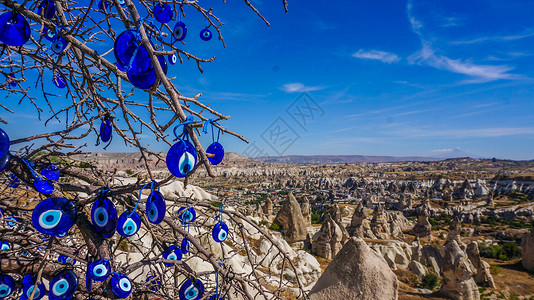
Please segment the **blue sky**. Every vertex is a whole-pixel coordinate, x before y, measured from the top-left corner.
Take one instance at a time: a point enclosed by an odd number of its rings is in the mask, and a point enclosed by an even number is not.
[[[280,2],[252,1],[270,22],[269,27],[239,0],[213,4],[214,11],[225,23],[222,29],[227,48],[215,39],[207,43],[200,40],[198,34],[204,24],[199,15],[187,10],[184,20],[188,27],[185,50],[204,58],[217,56],[214,62],[203,65],[204,73],[200,74],[192,60],[171,67],[169,77],[176,76],[175,84],[183,94],[190,96],[202,91],[202,99],[212,107],[233,117],[222,124],[244,135],[267,155],[312,154],[412,155],[441,155],[453,149],[459,149],[474,156],[519,159],[534,159],[534,82],[533,78],[534,56],[534,1],[397,1],[311,1],[289,0],[289,13],[285,15]],[[0,111],[0,116],[11,122],[5,128],[15,137],[29,135],[28,126],[20,127],[22,123],[35,122],[27,112],[28,104],[22,102],[17,111],[19,119]],[[313,101],[314,113],[303,127],[286,110],[303,104],[299,97],[305,91]],[[249,153],[248,145],[231,136],[222,135],[221,140],[227,151]],[[280,145],[280,140],[273,141],[272,128],[288,129],[290,142]],[[143,142],[151,145],[151,149],[165,151],[169,147],[146,136]],[[132,151],[117,140],[107,151]],[[202,138],[207,147],[211,138]],[[141,100],[145,93],[137,90]],[[101,149],[90,145],[89,150]]]

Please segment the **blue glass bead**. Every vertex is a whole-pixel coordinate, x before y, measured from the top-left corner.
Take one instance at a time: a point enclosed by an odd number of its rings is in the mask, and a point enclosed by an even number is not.
[[[117,37],[114,44],[114,54],[118,64],[120,64],[122,69],[133,75],[138,75],[143,74],[150,70],[152,65],[151,60],[144,46],[139,39],[137,32],[134,30],[126,30]]]
[[[32,225],[40,232],[47,235],[57,235],[67,231],[72,227],[75,221],[76,213],[76,208],[73,202],[65,198],[51,197],[40,202],[34,209],[32,216]]]
[[[68,43],[67,42],[63,37],[56,36],[52,42],[50,47],[52,51],[56,54],[61,54],[61,53],[66,47]]]
[[[101,10],[107,10],[105,11],[109,10],[110,4],[110,2],[106,0],[100,0],[98,4],[98,8]]]
[[[122,236],[126,237],[130,237],[136,234],[139,230],[141,226],[141,221],[140,217],[137,213],[130,210],[125,210],[120,216],[118,220],[117,227],[117,232]]]
[[[0,299],[4,299],[13,294],[16,288],[16,283],[14,279],[10,276],[6,274],[0,274]]]
[[[224,150],[223,146],[219,143],[218,142],[214,142],[207,148],[206,153],[212,154],[215,156],[211,157],[208,157],[208,159],[212,165],[216,165],[220,163],[223,159],[224,157]]]
[[[66,87],[66,82],[62,74],[55,74],[53,80],[54,85],[57,87],[62,89]]]
[[[50,182],[46,180],[36,178],[34,181],[34,187],[40,192],[44,194],[50,194],[54,192],[54,185]]]
[[[92,280],[97,281],[103,281],[107,279],[111,273],[111,266],[109,262],[109,260],[102,259],[98,259],[90,263],[87,270],[87,274]]]
[[[117,224],[117,211],[113,203],[107,198],[102,198],[98,197],[93,204],[91,212],[91,218],[93,225],[98,232],[104,237],[110,238],[115,232]]]
[[[161,23],[167,23],[171,20],[174,15],[174,12],[173,12],[171,7],[167,4],[160,3],[155,6],[154,11],[154,18]]]
[[[168,58],[170,64],[172,65],[176,64],[177,60],[178,60],[176,52],[175,54],[169,55]]]
[[[168,246],[162,254],[163,259],[174,260],[181,260],[182,258],[182,253],[180,248],[175,245],[172,244]],[[173,264],[165,263],[163,265],[170,266],[168,267],[173,266]]]
[[[161,285],[161,282],[159,278],[155,276],[149,276],[146,278],[147,286],[148,284],[148,289],[155,292],[159,290],[159,285]]]
[[[8,152],[10,147],[10,141],[9,137],[6,132],[1,129],[0,130],[0,157],[4,157]]]
[[[22,282],[23,282],[23,291],[21,296],[19,300],[25,300],[29,299],[34,289],[35,282],[35,278],[32,275],[28,274],[26,275],[25,275]],[[43,283],[41,282],[42,283],[38,284],[33,297],[34,300],[38,300],[44,297],[46,293],[46,289]]]
[[[44,9],[43,16],[43,17],[49,20],[51,20],[54,16],[56,12],[55,2],[52,0],[44,0],[41,4],[38,10],[37,14],[40,15],[41,15],[41,13]]]
[[[223,222],[218,222],[214,227],[212,231],[212,236],[215,241],[219,243],[223,242],[227,239],[229,230],[227,225]]]
[[[93,262],[93,258],[90,256],[88,257],[86,273],[85,278],[85,284],[86,290],[87,292],[91,292],[92,288],[92,281],[90,277],[89,276],[89,268],[92,262]]]
[[[0,172],[4,171],[9,165],[11,158],[11,156],[9,152],[2,157],[0,159]]]
[[[184,40],[187,34],[187,29],[186,24],[180,21],[178,22],[177,22],[173,30],[173,36],[177,41],[181,41]]]
[[[180,287],[179,292],[179,296],[180,300],[197,300],[202,298],[204,294],[205,290],[203,283],[200,280],[192,278],[187,280],[186,280],[184,284]]]
[[[152,88],[156,82],[157,78],[157,74],[155,69],[151,63],[151,69],[144,73],[138,75],[127,72],[127,75],[131,83],[136,87],[144,90],[148,90]],[[167,65],[166,61],[163,57],[159,56],[158,59],[163,70],[165,75],[167,73]]]
[[[19,219],[13,215],[10,215],[6,217],[6,222],[9,227],[13,227],[17,225],[19,221]]]
[[[25,18],[19,14],[10,12],[4,12],[0,17],[0,41],[5,44],[9,46],[21,46],[25,44],[29,39],[31,34],[29,24]]]
[[[12,87],[16,87],[17,86],[17,82],[14,80],[12,80],[16,77],[15,76],[14,74],[9,74],[7,77],[8,80],[10,80],[10,84]]]
[[[200,37],[203,41],[207,41],[211,40],[212,36],[212,35],[211,31],[207,28],[203,29],[200,33]]]
[[[0,251],[6,251],[11,249],[11,246],[9,242],[5,241],[0,241]]]
[[[68,233],[68,230],[57,234],[56,233],[56,237],[61,238],[65,237]]]
[[[119,5],[122,7],[126,7],[126,5],[125,0],[118,0]]]
[[[180,222],[182,225],[189,224],[195,221],[196,217],[196,212],[194,208],[188,206],[184,206],[179,209],[177,213],[177,217]]]
[[[50,41],[54,41],[56,36],[56,34],[54,30],[49,30],[48,28],[44,27],[42,32],[45,39],[49,40]]]
[[[75,292],[78,286],[78,279],[76,275],[72,270],[68,269],[64,269],[51,279],[50,283],[49,294],[49,300],[64,300],[71,299]]]
[[[111,279],[110,283],[112,292],[118,297],[120,298],[124,298],[128,297],[131,293],[133,288],[132,283],[129,278],[125,275],[121,273],[114,273],[111,278]]]
[[[112,133],[112,127],[111,120],[107,119],[103,120],[100,127],[100,137],[101,141],[105,143],[107,142],[111,139]]]
[[[181,243],[181,250],[183,254],[187,254],[190,250],[191,246],[191,242],[186,238],[183,238],[182,242]]]
[[[146,206],[146,213],[149,221],[154,224],[159,224],[163,219],[165,215],[166,208],[166,204],[162,194],[157,191],[153,191],[147,199]]]
[[[53,163],[49,163],[41,170],[41,174],[46,178],[49,180],[56,181],[59,179],[60,175],[60,171],[58,167],[54,164]]]
[[[225,299],[221,297],[217,294],[212,295],[209,299],[210,300],[223,300]]]
[[[10,174],[9,179],[9,186],[12,188],[17,188],[19,186],[20,180],[18,177],[13,174]]]
[[[57,260],[58,260],[59,263],[66,264],[70,264],[74,265],[76,262],[77,261],[68,256],[63,255],[59,255]]]
[[[197,157],[197,153],[195,147],[188,141],[180,140],[172,146],[169,150],[167,154],[166,161],[167,167],[172,174],[177,177],[182,178],[186,176],[186,174],[192,170],[196,164]]]

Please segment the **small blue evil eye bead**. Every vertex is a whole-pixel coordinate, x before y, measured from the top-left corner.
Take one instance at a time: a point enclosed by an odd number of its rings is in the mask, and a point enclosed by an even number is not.
[[[229,230],[227,225],[223,222],[218,222],[214,227],[212,231],[212,236],[215,241],[220,243],[223,242],[227,239]]]
[[[192,278],[187,280],[182,285],[179,290],[179,296],[180,300],[198,300],[202,298],[204,294],[205,290],[203,283],[200,280]]]
[[[9,179],[9,187],[13,188],[17,188],[19,186],[20,180],[18,177],[13,174],[10,174]]]
[[[141,221],[140,217],[137,213],[130,210],[125,210],[120,216],[118,220],[117,227],[117,232],[122,236],[126,237],[130,237],[136,234],[139,230],[141,225]]]
[[[162,194],[157,191],[152,191],[147,200],[146,207],[146,211],[147,217],[150,222],[154,224],[159,224],[163,219],[165,215],[166,206],[165,201]]]
[[[106,0],[100,0],[98,4],[98,8],[101,10],[105,10],[106,11],[108,10],[110,6],[110,2]]]
[[[3,172],[9,165],[12,157],[10,153],[6,153],[4,156],[0,157],[0,172]]]
[[[29,299],[34,289],[35,281],[35,277],[29,274],[28,274],[26,275],[25,275],[22,282],[23,284],[23,291],[21,296],[19,300],[25,300]],[[33,297],[34,300],[38,300],[44,297],[46,293],[46,291],[45,287],[43,283],[39,283],[41,284],[38,284]]]
[[[155,276],[148,276],[146,279],[147,285],[149,290],[152,291],[157,292],[159,289],[160,284],[161,286],[161,282],[159,278]]]
[[[177,41],[181,41],[184,40],[187,34],[187,29],[186,24],[180,21],[178,22],[177,22],[173,30],[173,36]]]
[[[200,37],[203,41],[207,41],[211,40],[212,36],[212,35],[211,31],[207,28],[203,29],[200,33]]]
[[[196,150],[192,144],[188,141],[180,140],[171,147],[167,153],[166,162],[168,170],[175,176],[179,178],[183,178],[195,167],[197,159],[197,154]]]
[[[58,260],[59,263],[66,264],[70,264],[74,265],[76,261],[70,257],[63,255],[59,255],[57,260]]]
[[[37,14],[41,16],[41,12],[43,12],[43,17],[49,20],[51,20],[54,16],[56,12],[55,4],[54,0],[44,0],[41,4],[38,10]]]
[[[107,237],[111,237],[115,232],[117,224],[117,211],[112,201],[107,198],[98,197],[93,204],[91,212],[91,219],[94,227],[102,236]]]
[[[129,278],[125,275],[121,273],[113,273],[110,283],[112,292],[118,297],[120,298],[124,298],[128,297],[131,293],[133,288],[132,283]]]
[[[177,213],[178,217],[178,219],[182,225],[189,224],[195,221],[196,217],[196,212],[194,208],[188,206],[184,206],[179,209]]]
[[[11,246],[9,242],[5,241],[0,241],[0,251],[6,251],[11,249]]]
[[[66,86],[66,82],[62,74],[55,74],[53,78],[53,82],[55,86],[61,89],[65,88]]]
[[[103,143],[107,142],[111,139],[112,133],[112,127],[111,120],[107,118],[103,121],[102,122],[100,128],[100,138]]]
[[[49,28],[44,27],[42,33],[44,38],[50,41],[54,41],[56,37],[56,32],[53,30],[47,29]]]
[[[172,65],[176,64],[177,60],[178,60],[177,55],[176,53],[173,54],[168,56],[169,63]]]
[[[213,156],[212,157],[208,157],[208,159],[212,165],[217,165],[223,160],[224,156],[224,150],[223,146],[219,143],[218,142],[214,142],[207,148],[206,153],[212,154]]]
[[[122,7],[126,7],[126,5],[125,0],[118,0],[119,5]]]
[[[13,227],[17,225],[19,221],[17,217],[14,215],[10,215],[6,217],[6,222],[9,227]]]
[[[182,258],[182,253],[180,248],[175,245],[171,244],[173,245],[169,245],[162,254],[163,259],[172,260],[181,260]],[[173,264],[165,263],[163,264],[166,266],[173,266]]]
[[[50,163],[49,163],[42,169],[41,173],[45,178],[49,180],[56,181],[58,180],[60,176],[60,171],[56,164]]]
[[[51,197],[40,202],[34,209],[32,216],[32,223],[35,229],[44,234],[49,235],[58,235],[69,230],[74,225],[76,214],[76,208],[73,202],[65,198]]]
[[[59,55],[66,47],[68,43],[67,42],[63,37],[61,37],[55,36],[57,37],[53,40],[50,48],[54,53]]]
[[[167,23],[171,20],[174,15],[174,13],[171,7],[167,4],[160,3],[155,6],[154,11],[154,18],[161,23]]]
[[[6,132],[1,129],[0,130],[0,157],[4,157],[7,153],[8,154],[10,146],[10,141],[9,137]]]
[[[34,181],[34,185],[35,189],[41,193],[46,194],[50,194],[54,192],[54,185],[50,182],[46,180],[37,178]]]
[[[12,294],[13,294],[16,288],[16,283],[14,279],[10,276],[6,274],[0,274],[0,299],[5,299]]]
[[[68,269],[64,269],[51,279],[50,283],[48,296],[50,300],[64,300],[71,299],[75,292],[78,286],[78,279],[76,275],[72,270]]]
[[[190,250],[191,246],[191,242],[186,238],[183,238],[182,242],[181,243],[181,250],[183,254],[187,254]]]
[[[12,80],[16,77],[15,76],[14,74],[9,74],[11,75],[7,76],[7,79],[12,81],[9,82],[11,83],[9,84],[13,87],[16,87],[17,86],[17,82],[14,80]]]
[[[92,280],[97,281],[102,281],[106,280],[111,273],[111,266],[109,262],[109,260],[103,259],[99,259],[90,263],[88,267],[87,274]]]

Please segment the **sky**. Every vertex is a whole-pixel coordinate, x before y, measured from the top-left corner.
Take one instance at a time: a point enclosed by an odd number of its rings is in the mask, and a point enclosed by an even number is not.
[[[208,42],[200,41],[198,34],[204,24],[199,14],[186,9],[188,32],[183,49],[203,58],[216,57],[214,62],[203,64],[204,73],[199,73],[194,60],[171,66],[168,77],[176,76],[174,83],[186,97],[202,92],[201,100],[231,118],[220,124],[245,136],[251,143],[247,144],[227,134],[222,135],[220,141],[227,151],[236,152],[249,156],[264,155],[339,155],[446,156],[459,153],[475,157],[518,159],[534,159],[534,17],[534,1],[467,1],[395,0],[373,1],[311,1],[289,0],[289,13],[285,14],[280,1],[252,1],[270,23],[269,27],[241,1],[200,2],[212,8],[225,24],[222,28],[226,48],[215,38]],[[10,123],[2,126],[14,138],[31,135],[30,130],[44,130],[28,112],[28,103],[22,102],[14,115],[0,111],[0,116]],[[168,145],[157,142],[147,135],[143,137],[152,150],[167,151]],[[133,151],[117,140],[107,149],[114,152]],[[93,147],[96,137],[90,137],[88,151],[102,151],[100,147]],[[209,146],[212,137],[203,137],[202,142]],[[141,99],[147,94],[139,90],[135,92]]]

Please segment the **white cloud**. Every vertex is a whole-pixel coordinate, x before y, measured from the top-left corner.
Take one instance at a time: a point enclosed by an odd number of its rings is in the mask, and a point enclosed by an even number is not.
[[[324,89],[324,87],[318,86],[307,86],[301,83],[288,83],[283,85],[280,89],[288,93],[302,92],[306,92],[319,90]]]
[[[352,55],[352,56],[357,58],[364,59],[378,60],[384,63],[391,63],[399,61],[400,59],[396,54],[388,52],[376,50],[372,50],[366,51],[362,49],[360,49],[360,50]]]

